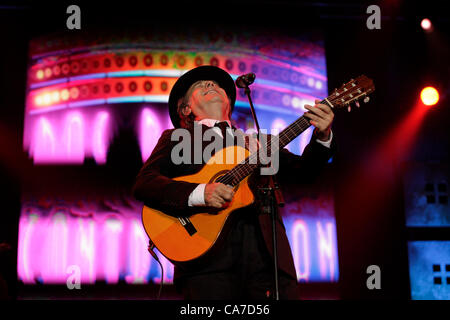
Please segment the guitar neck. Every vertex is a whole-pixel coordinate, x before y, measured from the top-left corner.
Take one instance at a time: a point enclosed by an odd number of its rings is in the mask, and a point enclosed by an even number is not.
[[[288,144],[307,129],[311,126],[309,119],[304,116],[302,116],[286,128],[281,132],[280,132],[278,136],[280,149],[287,145]],[[328,102],[328,98],[321,101],[320,104],[325,104],[333,108],[333,106]]]
[[[271,142],[264,147],[260,149],[259,153],[273,154],[271,153],[277,152],[293,140],[311,126],[309,119],[304,116],[302,116],[280,132],[276,139],[270,139]],[[231,170],[226,174],[217,180],[217,182],[222,182],[234,186],[236,185],[256,169],[262,166],[259,161],[253,161],[259,156],[255,153],[246,158],[246,159]],[[322,104],[326,104],[331,107],[334,107],[328,102],[328,98],[319,102]]]

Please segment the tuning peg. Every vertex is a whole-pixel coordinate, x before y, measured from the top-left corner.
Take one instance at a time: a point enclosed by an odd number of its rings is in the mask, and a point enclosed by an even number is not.
[[[365,103],[369,102],[370,98],[369,97],[365,97],[363,101]]]
[[[356,101],[355,104],[359,109],[360,106],[359,101]]]

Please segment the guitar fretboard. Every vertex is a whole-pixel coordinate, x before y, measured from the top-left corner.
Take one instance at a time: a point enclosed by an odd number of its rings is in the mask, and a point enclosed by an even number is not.
[[[243,161],[237,165],[216,181],[229,185],[234,186],[238,184],[246,177],[252,173],[256,169],[262,165],[260,159],[264,159],[273,152],[277,152],[293,140],[311,126],[309,119],[304,116],[302,116],[287,127],[277,136],[273,136],[269,139],[269,143],[261,147],[258,152],[249,156]],[[333,107],[325,98],[320,103]]]

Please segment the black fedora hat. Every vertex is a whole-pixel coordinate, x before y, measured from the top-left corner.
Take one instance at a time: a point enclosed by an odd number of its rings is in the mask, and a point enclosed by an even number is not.
[[[191,86],[191,85],[200,80],[213,80],[217,82],[220,87],[224,89],[230,101],[231,110],[233,110],[236,98],[236,89],[234,81],[228,73],[219,67],[211,66],[200,66],[190,70],[181,76],[176,82],[172,88],[169,97],[168,106],[169,104],[169,114],[173,125],[176,129],[180,127],[180,118],[177,111],[180,98],[182,98]]]

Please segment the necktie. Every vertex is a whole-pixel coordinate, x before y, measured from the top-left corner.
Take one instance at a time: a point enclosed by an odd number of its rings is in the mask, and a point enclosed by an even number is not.
[[[214,126],[220,128],[220,129],[222,133],[223,138],[227,137],[226,136],[226,130],[229,126],[227,122],[225,121],[221,122],[217,122]]]

